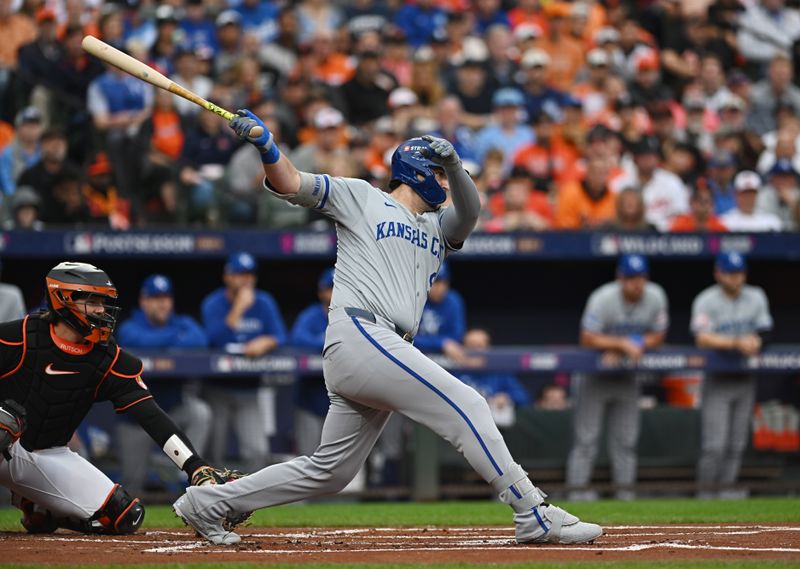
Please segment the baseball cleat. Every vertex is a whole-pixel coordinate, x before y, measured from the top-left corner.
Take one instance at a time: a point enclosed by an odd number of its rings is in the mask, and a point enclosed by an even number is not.
[[[234,532],[225,530],[222,526],[222,520],[208,520],[202,517],[195,509],[188,495],[184,493],[173,505],[173,509],[177,515],[187,524],[194,528],[199,534],[210,542],[215,545],[231,545],[241,542],[241,537]]]
[[[538,544],[542,543],[565,544],[584,544],[591,543],[603,534],[602,528],[596,524],[582,522],[575,516],[558,507],[544,503],[523,514],[515,514],[516,534],[516,541],[520,544]]]

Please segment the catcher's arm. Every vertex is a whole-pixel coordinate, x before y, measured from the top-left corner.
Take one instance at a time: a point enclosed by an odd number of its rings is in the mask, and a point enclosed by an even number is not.
[[[126,412],[137,421],[140,425],[163,450],[176,466],[181,469],[192,479],[196,471],[204,467],[208,467],[208,463],[198,455],[189,439],[167,414],[161,409],[152,398],[144,400],[129,408]]]

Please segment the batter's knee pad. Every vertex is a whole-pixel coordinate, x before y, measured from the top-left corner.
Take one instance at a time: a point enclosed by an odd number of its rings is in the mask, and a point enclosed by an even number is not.
[[[136,532],[143,522],[145,510],[138,498],[132,498],[118,483],[112,490],[102,507],[88,520],[87,527],[83,530],[91,533],[112,534],[128,534]]]

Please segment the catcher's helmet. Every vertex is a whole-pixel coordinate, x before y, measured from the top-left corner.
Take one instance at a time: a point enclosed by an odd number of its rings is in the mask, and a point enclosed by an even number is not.
[[[428,142],[420,138],[412,138],[400,144],[393,154],[391,161],[391,174],[390,187],[393,189],[401,183],[409,185],[426,203],[435,206],[442,204],[446,198],[446,192],[438,182],[432,169],[441,167],[426,157],[433,153]]]
[[[88,263],[70,262],[62,262],[49,271],[46,277],[48,307],[50,311],[80,333],[88,341],[98,343],[107,342],[116,325],[119,309],[116,305],[118,291],[105,272]],[[101,303],[104,310],[95,314],[87,313],[86,303]]]

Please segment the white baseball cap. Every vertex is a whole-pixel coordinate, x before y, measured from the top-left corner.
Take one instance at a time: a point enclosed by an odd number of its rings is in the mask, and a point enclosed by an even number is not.
[[[761,178],[755,171],[745,170],[736,175],[734,179],[734,186],[737,192],[739,192],[751,190],[758,191],[762,184]]]
[[[406,87],[400,87],[393,90],[388,97],[388,106],[393,109],[400,107],[416,105],[418,102],[418,97],[414,91]]]
[[[547,52],[539,48],[531,48],[526,51],[523,56],[520,63],[521,67],[528,69],[528,68],[549,66],[551,59]]]
[[[334,128],[339,126],[344,122],[344,118],[341,112],[332,107],[323,107],[314,116],[314,126],[318,129]]]
[[[543,34],[542,28],[538,25],[534,23],[523,23],[516,27],[513,34],[516,41],[524,41],[541,37]]]
[[[589,51],[587,55],[587,63],[591,66],[609,66],[609,58],[607,53],[604,49],[596,48]]]

